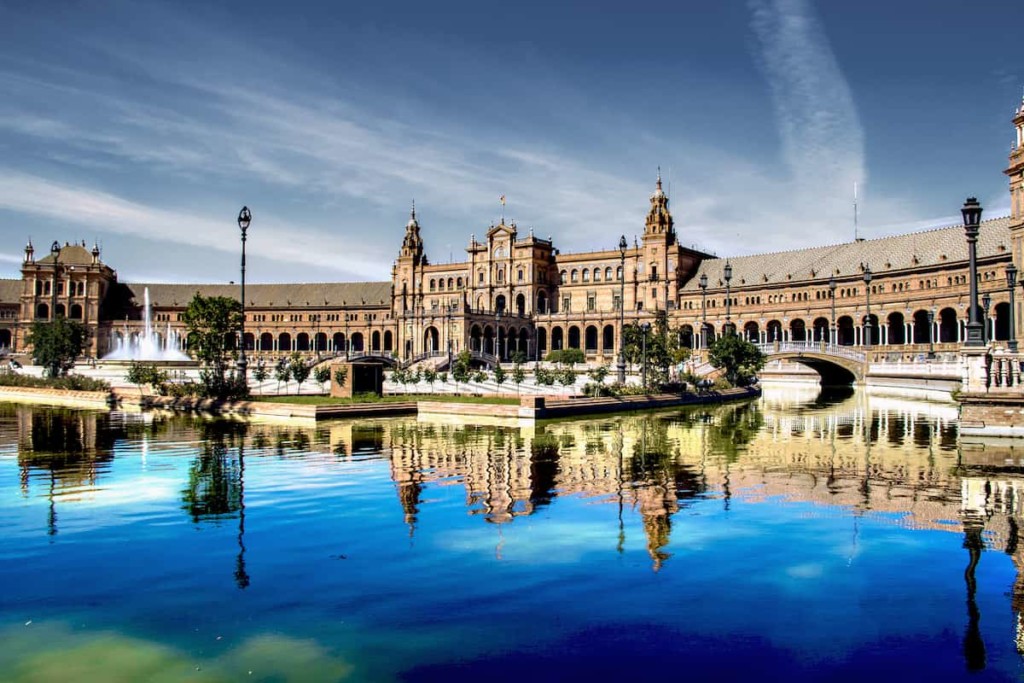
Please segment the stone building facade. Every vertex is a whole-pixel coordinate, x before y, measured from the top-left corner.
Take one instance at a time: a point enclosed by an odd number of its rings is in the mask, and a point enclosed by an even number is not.
[[[388,281],[355,283],[253,284],[246,287],[246,348],[258,356],[275,357],[293,352],[379,356],[406,360],[472,350],[484,362],[510,359],[518,350],[532,361],[557,348],[581,348],[592,363],[613,363],[618,353],[620,318],[627,324],[651,322],[663,311],[683,344],[699,350],[728,326],[756,342],[824,342],[863,347],[875,357],[910,358],[932,351],[953,352],[963,337],[968,315],[968,253],[962,226],[776,253],[720,258],[681,246],[660,176],[651,196],[641,238],[628,245],[613,233],[601,236],[610,249],[562,254],[552,239],[520,234],[513,221],[490,226],[480,239],[471,235],[462,262],[435,264],[429,261],[424,234],[413,209]],[[239,296],[234,285],[175,285],[120,282],[97,248],[65,242],[37,261],[31,242],[26,248],[20,279],[0,280],[0,346],[22,351],[32,321],[49,319],[54,313],[81,320],[91,331],[89,354],[99,358],[142,330],[143,301],[148,288],[156,334],[184,333],[180,317],[193,294]],[[979,294],[990,298],[986,330],[996,344],[1010,337],[1006,265],[1024,266],[1024,102],[1014,113],[1015,142],[1007,167],[1012,215],[982,222],[978,247]],[[1017,337],[1021,336],[1021,296],[1017,296]]]

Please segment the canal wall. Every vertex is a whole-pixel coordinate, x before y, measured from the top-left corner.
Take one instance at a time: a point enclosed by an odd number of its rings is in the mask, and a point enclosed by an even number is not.
[[[0,401],[81,408],[89,408],[104,409],[109,408],[114,399],[111,392],[103,391],[77,391],[35,387],[0,386]]]

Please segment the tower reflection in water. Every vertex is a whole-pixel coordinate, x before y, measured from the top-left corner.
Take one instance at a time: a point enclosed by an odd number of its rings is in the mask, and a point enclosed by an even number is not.
[[[617,526],[609,531],[608,549],[625,553],[630,528],[640,531],[652,571],[660,571],[672,562],[673,519],[699,501],[716,501],[725,512],[735,501],[792,500],[844,511],[851,519],[851,545],[857,544],[858,525],[865,517],[910,528],[962,532],[965,557],[966,624],[963,645],[965,665],[971,670],[985,667],[975,575],[984,550],[1005,550],[1019,570],[1011,604],[1017,619],[1017,650],[1024,652],[1024,546],[1020,541],[1021,505],[1019,491],[1024,481],[1024,457],[1014,444],[959,444],[956,405],[903,400],[863,394],[769,394],[762,400],[742,405],[542,423],[532,427],[484,426],[396,419],[329,423],[306,428],[175,419],[143,423],[125,417],[28,408],[5,408],[16,415],[18,458],[25,496],[33,485],[51,501],[46,533],[58,534],[59,508],[99,485],[120,440],[171,439],[198,443],[181,489],[181,508],[195,524],[237,522],[235,580],[240,589],[253,582],[246,565],[245,475],[247,459],[327,456],[340,467],[360,458],[386,459],[411,540],[430,505],[423,493],[434,486],[462,487],[467,513],[499,528],[547,508],[559,497],[577,497],[617,507]],[[639,525],[626,523],[636,515]]]

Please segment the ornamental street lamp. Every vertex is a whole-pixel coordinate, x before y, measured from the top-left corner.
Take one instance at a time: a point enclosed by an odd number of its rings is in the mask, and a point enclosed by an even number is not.
[[[708,284],[707,273],[702,273],[699,279],[699,286],[702,292],[702,319],[700,340],[702,349],[707,348],[707,337],[706,292]]]
[[[978,306],[976,253],[980,222],[983,209],[975,197],[969,197],[965,202],[961,210],[963,218],[963,224],[968,245],[970,286],[969,293],[969,313],[964,346],[975,347],[984,346],[982,324],[977,320]]]
[[[1006,267],[1006,275],[1009,292],[1009,315],[1008,320],[1009,324],[1008,347],[1011,352],[1017,352],[1018,348],[1016,337],[1015,320],[1015,290],[1017,275],[1017,270],[1012,262]]]
[[[989,313],[991,302],[991,295],[986,291],[981,298],[983,313],[983,342],[987,345],[989,338],[989,323],[990,317]]]
[[[830,337],[829,343],[833,345],[837,345],[836,313],[835,315],[835,292],[837,285],[834,275],[831,274],[828,285],[830,293],[831,309],[831,314]]]
[[[641,327],[642,331],[642,357],[643,361],[642,370],[642,385],[645,392],[647,391],[647,353],[646,349],[647,345],[647,337],[652,325],[648,322],[644,322]]]
[[[928,360],[935,360],[934,344],[935,330],[934,322],[938,310],[934,307],[927,312],[929,327],[929,347]]]
[[[54,241],[51,246],[51,254],[54,263],[53,270],[52,289],[51,320],[56,320],[57,314],[57,303],[58,299],[57,290],[59,266],[59,259],[61,248],[58,242]]]
[[[238,216],[237,220],[241,233],[241,340],[241,349],[237,365],[238,373],[242,381],[246,381],[247,361],[245,353],[245,273],[246,266],[245,249],[247,237],[247,230],[251,221],[251,214],[249,209],[244,205]]]
[[[872,274],[869,266],[865,266],[863,277],[865,282],[866,304],[866,310],[865,323],[863,328],[864,340],[864,345],[869,351],[872,345],[872,333],[870,301]]]
[[[724,267],[724,278],[726,285],[726,327],[727,333],[732,334],[731,317],[731,290],[730,285],[732,277],[732,265],[727,261]]]
[[[620,271],[619,326],[618,336],[619,340],[619,350],[617,364],[617,380],[620,385],[624,385],[626,380],[626,367],[624,351],[624,305],[625,259],[626,252],[628,245],[626,238],[622,235],[619,242],[620,260]]]

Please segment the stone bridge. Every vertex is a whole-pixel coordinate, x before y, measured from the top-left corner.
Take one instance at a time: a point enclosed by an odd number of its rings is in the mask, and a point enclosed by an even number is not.
[[[823,385],[848,385],[862,382],[867,374],[866,355],[849,347],[819,342],[776,342],[756,345],[771,360],[782,360],[799,363],[815,370],[821,376]]]

